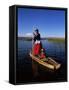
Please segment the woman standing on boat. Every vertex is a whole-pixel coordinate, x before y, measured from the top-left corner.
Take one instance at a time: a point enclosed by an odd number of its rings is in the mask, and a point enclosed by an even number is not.
[[[40,53],[40,51],[42,47],[40,34],[38,29],[36,29],[33,33],[33,55],[38,56]]]

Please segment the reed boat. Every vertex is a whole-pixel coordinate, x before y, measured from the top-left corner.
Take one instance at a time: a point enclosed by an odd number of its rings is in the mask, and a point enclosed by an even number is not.
[[[46,68],[53,70],[58,70],[61,66],[61,64],[60,64],[50,57],[43,59],[38,58],[40,57],[35,56],[30,52],[29,54],[33,61],[37,62],[38,64],[44,66]]]

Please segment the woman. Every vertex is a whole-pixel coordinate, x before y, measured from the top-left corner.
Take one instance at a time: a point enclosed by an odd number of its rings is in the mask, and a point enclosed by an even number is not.
[[[33,55],[34,55],[38,56],[40,53],[40,51],[42,47],[40,34],[38,29],[36,29],[33,34]]]

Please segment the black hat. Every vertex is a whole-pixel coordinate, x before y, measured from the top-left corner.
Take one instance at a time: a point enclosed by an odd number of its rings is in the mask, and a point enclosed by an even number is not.
[[[39,30],[37,29],[34,31],[39,32]]]

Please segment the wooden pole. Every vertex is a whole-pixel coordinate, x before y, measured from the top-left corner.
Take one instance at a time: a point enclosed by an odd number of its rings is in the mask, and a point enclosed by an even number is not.
[[[32,59],[32,72],[34,77],[38,76],[38,67],[37,63],[33,60],[33,57]],[[33,50],[34,46],[33,37],[32,38],[32,53],[33,55]],[[34,31],[34,27],[33,25],[33,29]]]

